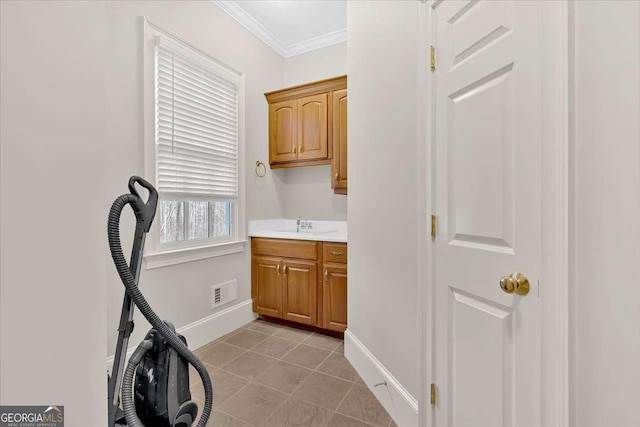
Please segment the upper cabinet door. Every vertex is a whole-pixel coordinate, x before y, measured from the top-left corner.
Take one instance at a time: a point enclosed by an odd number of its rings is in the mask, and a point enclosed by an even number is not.
[[[346,194],[347,190],[347,89],[332,91],[332,140],[333,148],[332,171],[332,187],[336,193]]]
[[[297,159],[297,140],[298,136],[297,127],[297,114],[298,104],[296,100],[288,100],[269,105],[269,133],[270,163],[293,161]]]
[[[315,160],[328,159],[327,118],[327,105],[328,97],[326,93],[310,96],[308,96],[297,100],[298,114],[298,156],[298,160]]]

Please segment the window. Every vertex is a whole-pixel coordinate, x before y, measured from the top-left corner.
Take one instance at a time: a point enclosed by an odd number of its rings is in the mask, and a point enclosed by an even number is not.
[[[160,197],[155,223],[155,254],[179,252],[182,256],[187,249],[199,249],[201,254],[195,259],[216,255],[212,250],[205,257],[202,248],[209,249],[245,241],[241,192],[241,158],[243,86],[243,75],[145,21],[145,41],[152,58],[145,57],[145,74],[152,69],[152,104],[147,100],[147,106],[152,108],[153,120],[153,162],[156,184]]]

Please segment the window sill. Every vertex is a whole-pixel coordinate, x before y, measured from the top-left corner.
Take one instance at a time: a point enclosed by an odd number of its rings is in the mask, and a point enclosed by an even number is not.
[[[243,252],[244,251],[247,240],[236,241],[221,243],[205,246],[176,249],[174,250],[145,254],[144,257],[147,271],[148,270],[205,259]]]

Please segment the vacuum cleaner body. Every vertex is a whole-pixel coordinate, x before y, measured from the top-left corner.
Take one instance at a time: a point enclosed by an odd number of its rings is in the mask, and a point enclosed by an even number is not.
[[[138,288],[145,237],[149,231],[155,215],[159,194],[150,183],[134,175],[129,181],[130,194],[124,194],[115,200],[109,213],[108,228],[109,246],[116,268],[126,290],[118,330],[118,337],[112,374],[108,379],[108,427],[124,426],[133,427],[191,427],[197,418],[198,407],[191,399],[189,384],[189,363],[193,366],[201,377],[205,400],[201,415],[196,427],[205,427],[211,414],[213,396],[211,380],[206,368],[188,348],[186,339],[175,331],[175,327],[169,322],[162,321],[150,306]],[[122,249],[119,226],[121,213],[126,205],[130,205],[136,218],[136,224],[130,261],[126,261]],[[133,312],[136,306],[153,327],[135,350],[125,366],[125,362],[129,339],[134,327]],[[135,185],[145,188],[149,193],[146,203],[138,193]],[[120,391],[123,397],[120,403]]]
[[[146,335],[145,340],[150,340],[153,346],[146,352],[136,370],[134,388],[134,395],[136,411],[141,421],[148,426],[173,427],[180,415],[190,414],[194,420],[197,413],[197,406],[191,399],[188,362],[176,352],[162,336],[155,329],[151,329]],[[185,337],[177,333],[181,341],[187,344]],[[166,322],[172,330],[175,330],[174,326]]]

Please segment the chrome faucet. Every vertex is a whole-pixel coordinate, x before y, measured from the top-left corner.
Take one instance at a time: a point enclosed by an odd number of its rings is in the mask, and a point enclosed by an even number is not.
[[[297,222],[297,232],[300,232],[300,230],[308,230],[312,229],[312,222],[308,220],[301,220],[300,217],[298,217]]]

